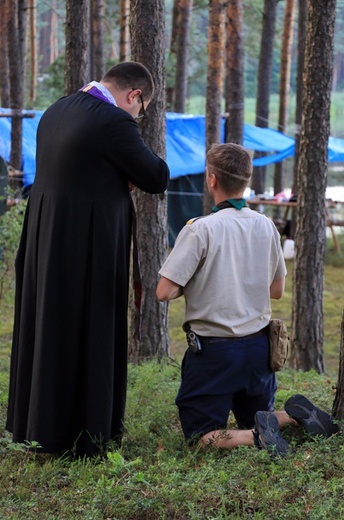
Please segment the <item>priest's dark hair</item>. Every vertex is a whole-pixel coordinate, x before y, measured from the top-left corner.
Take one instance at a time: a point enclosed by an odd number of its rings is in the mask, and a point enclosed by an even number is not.
[[[103,82],[109,82],[113,84],[115,88],[121,91],[130,88],[136,89],[139,88],[142,92],[142,96],[145,101],[151,100],[154,94],[154,82],[150,71],[141,63],[133,61],[129,61],[125,62],[121,62],[114,66],[106,72],[102,79]]]

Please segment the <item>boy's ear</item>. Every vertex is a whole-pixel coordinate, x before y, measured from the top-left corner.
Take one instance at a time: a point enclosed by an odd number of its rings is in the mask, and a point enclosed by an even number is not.
[[[217,175],[212,173],[211,175],[210,184],[212,188],[215,188],[217,186],[218,182],[218,181],[216,176]]]

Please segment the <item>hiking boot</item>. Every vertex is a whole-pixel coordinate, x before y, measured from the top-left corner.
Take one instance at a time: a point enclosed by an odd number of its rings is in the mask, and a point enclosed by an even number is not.
[[[334,418],[324,411],[315,406],[304,396],[297,394],[297,395],[290,397],[286,402],[284,407],[287,414],[306,430],[306,432],[313,436],[320,435],[327,437],[329,437],[339,431],[338,425],[334,423]]]
[[[255,428],[253,432],[255,444],[259,449],[267,449],[270,454],[282,456],[286,454],[288,448],[288,444],[280,434],[279,425],[277,418],[272,412],[262,411],[258,411],[255,415]]]

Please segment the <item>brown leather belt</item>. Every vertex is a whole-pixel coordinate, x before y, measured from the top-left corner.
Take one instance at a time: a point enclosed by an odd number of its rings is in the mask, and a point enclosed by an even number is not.
[[[259,331],[245,336],[225,337],[207,337],[199,336],[199,337],[201,341],[214,342],[233,342],[238,341],[244,339],[244,340],[254,338],[254,337],[265,336],[267,335],[267,327],[265,327]]]

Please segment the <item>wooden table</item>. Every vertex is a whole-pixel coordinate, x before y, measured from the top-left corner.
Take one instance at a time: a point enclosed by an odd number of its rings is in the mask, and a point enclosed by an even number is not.
[[[283,201],[279,202],[274,199],[266,199],[252,198],[245,200],[249,206],[257,206],[261,205],[265,206],[286,208],[285,209],[283,220],[286,221],[289,213],[290,209],[297,206],[297,202]],[[326,203],[325,210],[326,211],[327,225],[330,228],[336,252],[341,250],[340,245],[336,236],[334,228],[334,225],[342,226],[344,223],[341,221],[337,223],[333,221],[329,212],[329,205],[330,204]]]

